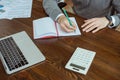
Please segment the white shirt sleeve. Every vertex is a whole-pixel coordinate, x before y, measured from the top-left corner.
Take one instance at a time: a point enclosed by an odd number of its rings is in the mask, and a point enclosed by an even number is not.
[[[60,14],[56,17],[55,21],[57,21],[57,19],[61,16],[65,14],[62,13]]]
[[[116,26],[115,23],[116,20],[115,20],[114,16],[111,16],[113,25],[107,27],[112,28]]]

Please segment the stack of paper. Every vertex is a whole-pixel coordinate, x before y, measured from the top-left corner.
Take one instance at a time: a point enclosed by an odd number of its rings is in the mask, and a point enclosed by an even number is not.
[[[32,2],[32,0],[0,0],[0,19],[6,19],[21,18],[26,18],[31,16]]]

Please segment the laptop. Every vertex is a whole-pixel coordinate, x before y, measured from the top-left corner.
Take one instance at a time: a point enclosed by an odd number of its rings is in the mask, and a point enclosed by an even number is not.
[[[32,41],[25,31],[21,31],[23,32],[18,32],[18,33],[7,36],[3,38],[0,38],[0,58],[5,70],[7,74],[11,74],[15,72],[19,71],[26,68],[38,63],[39,63],[45,60],[45,56],[42,53]]]

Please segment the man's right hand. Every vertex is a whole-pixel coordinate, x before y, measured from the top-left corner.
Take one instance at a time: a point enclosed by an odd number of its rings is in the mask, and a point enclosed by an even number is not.
[[[72,32],[76,30],[76,27],[75,22],[74,24],[71,20],[72,24],[72,26],[70,25],[66,17],[64,16],[66,15],[61,15],[63,16],[60,16],[57,20],[61,27],[61,29],[65,31],[66,32]]]

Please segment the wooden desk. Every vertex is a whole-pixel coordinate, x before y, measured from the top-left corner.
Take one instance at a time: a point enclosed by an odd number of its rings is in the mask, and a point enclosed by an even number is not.
[[[120,33],[115,31],[111,29],[106,28],[94,34],[90,33],[84,33],[83,31],[81,36],[67,37],[63,37],[51,39],[39,40],[33,40],[34,42],[43,53],[45,55],[46,59],[47,60],[34,66],[30,67],[26,69],[10,75],[7,75],[4,70],[2,63],[0,61],[0,80],[81,80],[82,77],[82,80],[120,80]],[[42,18],[40,17],[45,17],[46,15],[41,5],[42,4],[35,0],[34,0],[32,13],[32,17],[30,18],[22,19],[4,20],[0,20],[0,37],[3,37],[11,34],[16,33],[23,30],[27,32],[29,36],[33,39],[33,34],[32,21],[35,19]],[[91,50],[96,52],[96,55],[92,64],[87,74],[88,75],[84,75],[73,72],[64,68],[66,66],[65,65],[77,47],[79,47]],[[82,24],[83,24],[83,19],[79,17],[74,15],[76,18],[77,22],[79,26]]]

